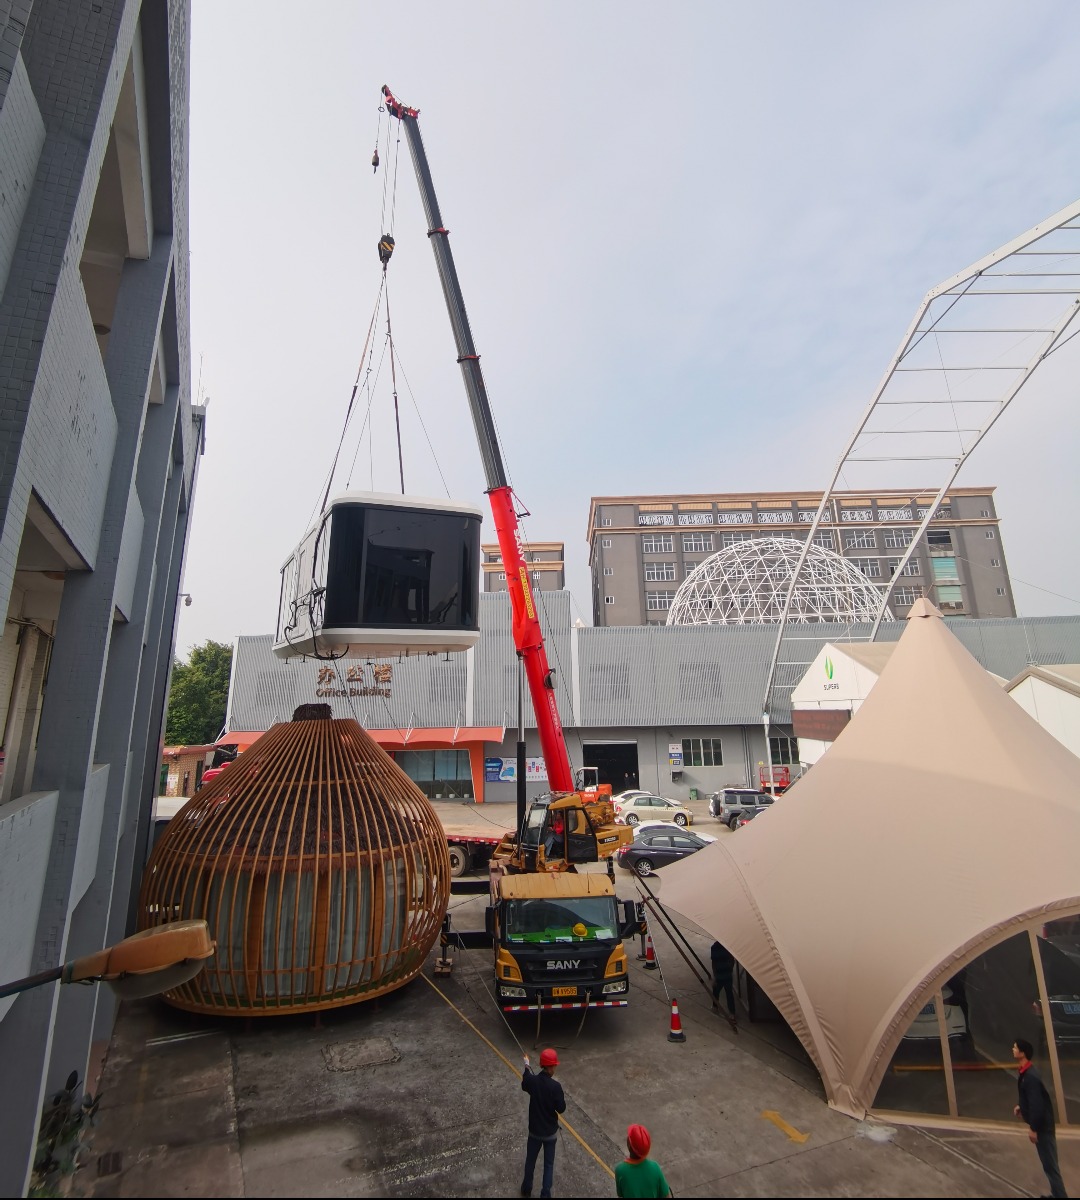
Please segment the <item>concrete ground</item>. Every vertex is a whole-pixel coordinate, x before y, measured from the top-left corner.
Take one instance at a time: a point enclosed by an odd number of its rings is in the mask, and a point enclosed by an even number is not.
[[[612,1166],[620,1160],[627,1123],[644,1122],[652,1132],[654,1153],[677,1196],[1039,1196],[1046,1184],[1024,1133],[944,1133],[851,1120],[830,1110],[808,1060],[766,1029],[743,1022],[737,1035],[711,1011],[709,998],[662,934],[654,939],[663,974],[634,966],[630,1009],[590,1012],[579,1034],[580,1014],[546,1014],[537,1040],[535,1017],[503,1019],[490,995],[490,955],[458,953],[451,977],[433,979],[433,952],[423,978],[380,1000],[321,1015],[248,1021],[193,1017],[154,1001],[123,1006],[106,1062],[99,1120],[73,1190],[80,1196],[501,1196],[515,1193],[521,1181],[527,1102],[519,1083],[521,1048],[557,1047],[568,1105],[556,1159],[555,1195],[613,1196]],[[482,901],[453,899],[453,918],[462,929],[483,927]],[[1080,1141],[1060,1143],[1066,1182],[1080,1180]],[[670,1043],[670,994],[677,995],[687,1042]],[[620,871],[619,894],[634,895],[633,878]],[[470,819],[467,806],[455,806],[454,820]],[[721,831],[707,816],[699,829]],[[494,811],[478,818],[489,827]]]

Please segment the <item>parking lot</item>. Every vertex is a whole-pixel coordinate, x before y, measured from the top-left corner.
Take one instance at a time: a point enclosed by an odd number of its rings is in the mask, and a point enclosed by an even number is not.
[[[845,1195],[971,1196],[1039,1194],[1041,1179],[1034,1153],[1021,1133],[947,1134],[854,1121],[827,1108],[815,1071],[783,1027],[741,1023],[737,1034],[710,1009],[710,998],[659,930],[654,939],[662,970],[651,972],[635,961],[629,1009],[546,1015],[538,1034],[535,1015],[504,1018],[492,999],[489,954],[457,952],[451,976],[434,978],[434,950],[422,978],[380,1000],[308,1017],[229,1021],[182,1014],[157,1001],[128,1005],[121,1013],[106,1065],[99,1118],[86,1165],[76,1176],[75,1193],[87,1196],[421,1196],[514,1194],[520,1182],[528,1103],[519,1086],[520,1051],[555,1046],[569,1105],[556,1159],[556,1195],[613,1195],[611,1169],[622,1156],[626,1125],[643,1122],[676,1195]],[[483,928],[483,899],[454,897],[452,915],[459,928]],[[1080,1172],[1080,1145],[1062,1144],[1066,1180]],[[669,1042],[672,995],[678,1000],[686,1043]],[[454,815],[490,826],[511,812]],[[619,894],[636,896],[634,877],[618,872]],[[707,963],[708,938],[688,929],[691,942]],[[731,835],[706,817],[702,829]]]

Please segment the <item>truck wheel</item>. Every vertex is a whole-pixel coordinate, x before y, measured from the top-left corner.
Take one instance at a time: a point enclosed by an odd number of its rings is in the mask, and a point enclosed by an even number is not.
[[[456,878],[461,876],[466,872],[469,862],[469,855],[466,849],[458,845],[450,845],[448,848],[450,863],[450,873],[452,878]]]
[[[635,865],[636,872],[641,876],[646,877],[652,874],[653,870],[653,864],[647,859],[640,859]]]
[[[687,825],[687,818],[683,813],[678,813],[674,818],[674,822],[677,826],[685,828]]]

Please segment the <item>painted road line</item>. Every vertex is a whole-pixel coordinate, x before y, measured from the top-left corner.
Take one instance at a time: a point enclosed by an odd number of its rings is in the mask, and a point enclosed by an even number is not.
[[[761,1118],[769,1120],[791,1140],[801,1144],[806,1142],[810,1135],[799,1131],[784,1120],[777,1111],[765,1110],[760,1113]]]
[[[421,977],[471,1030],[500,1058],[516,1079],[521,1079],[521,1072],[498,1049],[427,976],[421,973]],[[565,1129],[600,1166],[613,1180],[615,1172],[574,1129],[564,1117],[560,1117],[560,1128]]]

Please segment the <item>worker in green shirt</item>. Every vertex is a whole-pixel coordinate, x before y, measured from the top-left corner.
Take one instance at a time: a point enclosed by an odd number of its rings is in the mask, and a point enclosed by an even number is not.
[[[618,1197],[635,1198],[655,1198],[659,1200],[671,1196],[671,1190],[659,1165],[648,1157],[651,1146],[651,1138],[646,1128],[639,1124],[629,1125],[627,1132],[627,1159],[615,1167],[616,1192]]]

